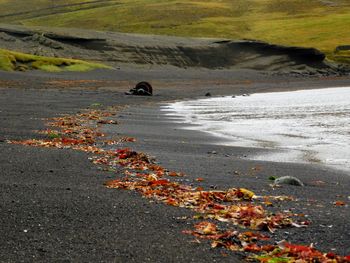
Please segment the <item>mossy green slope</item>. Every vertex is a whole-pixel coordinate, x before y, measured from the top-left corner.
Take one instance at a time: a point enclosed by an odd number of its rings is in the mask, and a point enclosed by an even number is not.
[[[244,38],[261,40],[277,44],[310,47],[314,47],[326,53],[330,59],[347,59],[347,54],[333,54],[334,49],[339,45],[350,44],[350,1],[344,0],[221,0],[192,1],[178,0],[125,0],[115,1],[111,0],[89,1],[66,0],[57,2],[53,1],[33,0],[31,5],[35,8],[29,8],[26,0],[17,0],[15,6],[12,0],[0,0],[0,10],[6,10],[0,18],[0,22],[6,22],[21,23],[25,25],[37,25],[86,28],[91,29],[138,33],[199,37],[214,37],[240,39]]]
[[[0,49],[0,70],[11,71],[18,70],[16,71],[37,70],[42,70],[51,72],[70,71],[87,71],[100,68],[111,68],[101,64],[96,63],[92,63],[84,61],[71,59],[57,58],[38,56],[23,53]]]

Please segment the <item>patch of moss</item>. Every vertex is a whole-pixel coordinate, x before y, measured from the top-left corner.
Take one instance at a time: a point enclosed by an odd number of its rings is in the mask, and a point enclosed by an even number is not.
[[[94,69],[95,65],[96,64],[71,64],[73,65],[69,65],[65,67],[65,70],[68,71],[74,71],[81,72],[88,71]]]
[[[41,70],[50,72],[71,71],[87,71],[100,68],[112,68],[102,64],[88,62],[79,60],[60,58],[47,57],[39,56],[17,52],[12,51],[8,50],[0,49],[0,70],[11,71],[16,70],[20,71],[31,70]]]
[[[11,60],[11,57],[5,54],[2,54],[0,51],[0,69],[3,70],[8,71],[12,71],[14,68],[14,66]]]
[[[61,68],[55,65],[43,65],[37,68],[35,69],[37,69],[49,72],[61,72],[62,70]]]
[[[341,51],[335,51],[332,53],[327,54],[327,56],[328,60],[337,62],[339,63],[350,64],[350,50],[345,50]]]

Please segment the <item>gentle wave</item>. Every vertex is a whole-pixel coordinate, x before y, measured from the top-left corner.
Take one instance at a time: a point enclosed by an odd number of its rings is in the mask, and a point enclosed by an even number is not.
[[[350,87],[306,90],[287,92],[264,93],[233,97],[229,96],[178,102],[163,107],[168,113],[182,116],[184,122],[196,125],[191,128],[211,133],[229,140],[227,144],[232,145],[250,147],[269,148],[281,150],[279,154],[273,154],[252,157],[253,159],[277,161],[322,163],[339,169],[350,170]]]

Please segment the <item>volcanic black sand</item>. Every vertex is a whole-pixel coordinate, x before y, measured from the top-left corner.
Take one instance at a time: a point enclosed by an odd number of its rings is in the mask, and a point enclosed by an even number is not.
[[[299,229],[295,228],[279,230],[272,236],[277,241],[284,239],[294,243],[311,244],[323,251],[332,251],[341,255],[349,254],[350,232],[348,221],[350,215],[349,206],[339,207],[333,204],[337,199],[349,204],[350,174],[313,165],[255,161],[248,160],[246,156],[259,149],[220,146],[213,144],[218,140],[204,133],[182,130],[180,124],[175,124],[159,111],[159,103],[181,99],[201,97],[209,91],[214,95],[232,95],[257,92],[338,86],[349,86],[350,79],[345,77],[307,78],[283,77],[249,71],[174,70],[138,70],[100,71],[78,74],[74,73],[50,74],[36,72],[26,73],[0,73],[0,183],[1,193],[0,212],[0,262],[217,262],[236,262],[242,260],[242,255],[217,249],[211,249],[209,242],[196,243],[191,236],[182,234],[182,230],[191,229],[196,220],[180,219],[194,214],[188,210],[150,202],[134,192],[104,188],[103,183],[114,177],[113,173],[101,171],[88,160],[88,154],[71,150],[36,148],[7,144],[5,140],[39,138],[35,130],[44,129],[44,118],[76,113],[97,103],[105,105],[128,105],[118,116],[120,124],[106,131],[110,134],[133,136],[138,141],[125,145],[154,156],[165,168],[186,173],[185,182],[209,189],[226,189],[232,187],[245,187],[260,195],[292,195],[299,200],[283,202],[271,209],[281,210],[290,209],[296,213],[306,214],[311,223],[310,227]],[[140,80],[147,80],[154,84],[155,96],[151,97],[125,96],[125,92]],[[286,186],[272,190],[268,176],[296,176],[306,183],[306,187]],[[194,180],[200,176],[205,180],[200,183]]]

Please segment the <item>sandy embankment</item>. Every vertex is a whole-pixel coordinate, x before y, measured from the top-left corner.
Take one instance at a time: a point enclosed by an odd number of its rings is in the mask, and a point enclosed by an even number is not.
[[[298,76],[340,74],[346,70],[338,65],[331,65],[324,61],[325,55],[315,49],[309,48],[290,47],[280,46],[252,40],[238,40],[199,38],[188,38],[131,34],[125,34],[113,32],[104,32],[76,29],[71,29],[36,27],[29,28],[21,26],[1,24],[0,29],[0,47],[38,55],[62,57],[70,57],[85,60],[103,62],[121,69],[127,65],[142,68],[155,68],[167,66],[181,68],[231,69],[250,69],[270,72],[288,73],[292,72]]]

